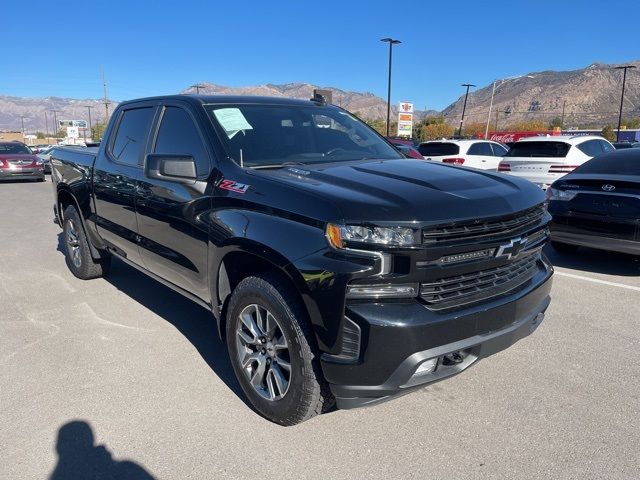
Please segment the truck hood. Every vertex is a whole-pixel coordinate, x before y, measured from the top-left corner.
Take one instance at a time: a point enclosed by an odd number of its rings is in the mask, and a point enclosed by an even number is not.
[[[528,181],[500,174],[415,160],[395,160],[372,160],[324,165],[293,166],[275,170],[253,170],[254,175],[270,179],[295,189],[306,191],[333,203],[340,210],[344,223],[380,223],[415,222],[421,224],[431,224],[505,215],[527,209],[544,201],[544,192]]]

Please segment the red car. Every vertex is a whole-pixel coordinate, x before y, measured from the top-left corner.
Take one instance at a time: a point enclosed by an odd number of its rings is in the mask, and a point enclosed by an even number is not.
[[[405,141],[393,139],[389,139],[390,143],[391,143],[402,153],[406,156],[412,158],[420,159],[424,159],[420,152],[414,148],[411,141]]]
[[[24,180],[29,179],[43,182],[45,179],[43,162],[35,155],[31,151],[27,146],[19,142],[0,142],[0,181],[5,180]]]

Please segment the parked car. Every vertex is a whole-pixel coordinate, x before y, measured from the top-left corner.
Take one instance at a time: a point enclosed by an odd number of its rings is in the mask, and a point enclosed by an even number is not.
[[[496,142],[483,140],[444,140],[440,141],[432,141],[424,142],[419,145],[418,150],[426,160],[445,163],[452,165],[463,165],[467,167],[496,171],[499,163],[503,156],[507,153],[508,149],[502,145]]]
[[[638,221],[640,217],[640,149],[633,148],[606,153],[590,160],[555,182],[547,189],[548,209],[553,218],[551,226],[551,237],[554,248],[560,251],[574,251],[580,246],[640,255],[640,229]]]
[[[55,147],[46,147],[48,148],[43,148],[37,155],[40,160],[41,160],[43,165],[43,169],[45,173],[51,173],[51,167],[50,160],[51,154],[54,148]]]
[[[43,165],[40,159],[35,155],[31,151],[26,145],[20,142],[8,141],[10,142],[0,142],[0,181],[5,180],[24,180],[29,179],[39,181],[45,181],[43,169]]]
[[[526,179],[545,189],[556,180],[569,173],[582,164],[594,157],[614,150],[613,145],[604,138],[597,136],[556,136],[552,137],[529,137],[517,141],[501,161],[498,170],[511,175]]]
[[[402,153],[407,157],[419,159],[423,160],[423,157],[418,150],[411,146],[403,143],[398,143],[391,141],[392,144]]]
[[[501,175],[406,159],[366,125],[341,108],[316,101],[276,98],[179,95],[123,102],[115,109],[99,149],[56,149],[53,154],[54,210],[62,232],[67,264],[74,276],[87,280],[107,274],[112,257],[120,259],[211,311],[229,350],[232,367],[247,398],[264,417],[284,425],[296,424],[328,409],[335,400],[341,409],[370,405],[461,372],[483,358],[507,347],[536,330],[548,305],[553,271],[541,250],[547,240],[548,215],[543,191],[519,178],[506,182]]]
[[[636,148],[640,147],[640,142],[621,141],[623,142],[616,142],[612,143],[615,149],[619,149]]]

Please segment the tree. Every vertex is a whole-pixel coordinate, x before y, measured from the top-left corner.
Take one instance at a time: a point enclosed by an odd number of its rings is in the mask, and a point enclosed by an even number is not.
[[[548,127],[550,128],[548,129],[561,128],[562,128],[563,124],[562,118],[560,117],[554,117],[550,122]]]
[[[430,124],[424,125],[420,128],[419,133],[419,138],[421,141],[432,140],[451,137],[454,133],[454,127],[446,123],[432,123]]]
[[[616,134],[613,129],[609,124],[602,129],[601,135],[606,139],[610,141],[615,141],[616,139]]]
[[[480,138],[480,137],[484,138],[485,128],[486,130],[486,124],[483,122],[471,122],[463,126],[463,136],[470,136]]]
[[[640,118],[623,118],[621,122],[621,126],[623,126],[629,129],[636,129],[640,128]]]
[[[45,134],[42,132],[38,131],[37,133],[36,131],[36,138],[39,139],[43,139],[45,138]]]
[[[547,127],[546,123],[542,120],[526,120],[524,121],[516,122],[508,126],[507,130],[514,131],[546,131]]]
[[[92,140],[96,141],[102,138],[105,130],[107,126],[103,123],[95,123],[92,127],[91,132],[91,136]]]

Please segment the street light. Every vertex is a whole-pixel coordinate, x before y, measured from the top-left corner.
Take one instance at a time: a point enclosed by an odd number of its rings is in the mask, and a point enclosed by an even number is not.
[[[392,63],[392,51],[393,45],[401,43],[401,41],[396,39],[388,38],[384,38],[380,41],[389,43],[389,50],[388,73],[388,83],[387,106],[386,134],[388,138],[390,135],[390,107],[391,85]]]
[[[470,87],[476,87],[476,85],[472,84],[463,84],[460,86],[466,87],[465,99],[464,100],[462,115],[460,122],[459,130],[458,133],[458,137],[462,137],[462,130],[467,101],[469,91]]]
[[[627,65],[623,66],[615,67],[615,69],[623,69],[623,74],[622,91],[620,105],[618,125],[617,130],[616,141],[618,142],[620,141],[619,137],[620,133],[623,104],[625,88],[627,70],[635,68],[637,67],[633,65]]]
[[[486,140],[488,137],[488,132],[490,120],[496,87],[496,82],[500,81],[499,87],[504,83],[508,81],[517,79],[525,77],[528,78],[535,78],[531,75],[519,75],[515,76],[509,77],[499,80],[498,79],[494,80],[489,109],[487,119],[484,138]]]

